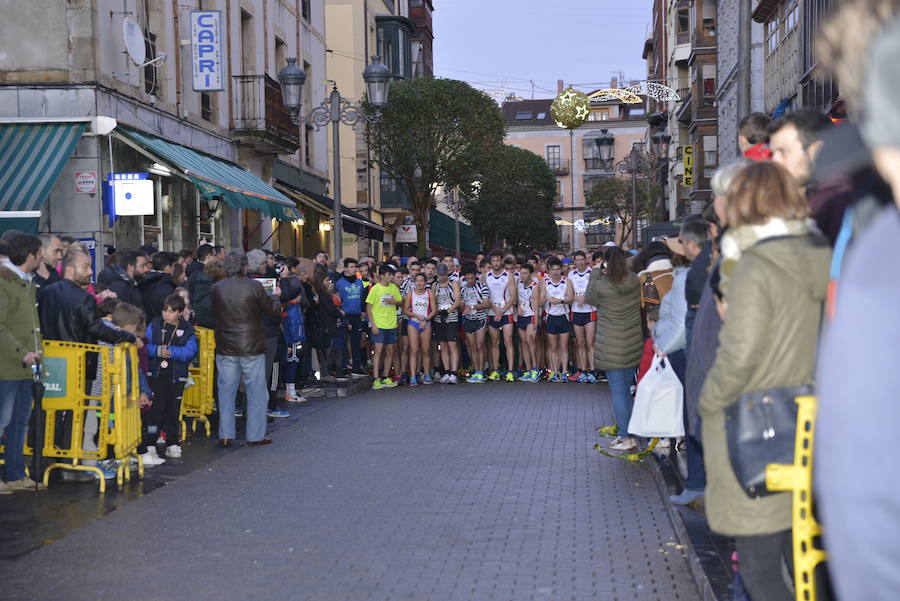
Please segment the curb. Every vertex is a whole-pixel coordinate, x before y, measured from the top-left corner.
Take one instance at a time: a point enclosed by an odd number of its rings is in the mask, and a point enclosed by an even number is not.
[[[703,515],[687,507],[679,507],[671,503],[668,498],[670,494],[674,494],[682,489],[680,475],[671,459],[661,459],[654,453],[647,462],[653,475],[663,502],[665,505],[679,541],[685,546],[685,556],[702,601],[730,601],[733,597],[733,574],[722,556],[722,547],[728,544],[728,539],[714,534],[710,532]]]

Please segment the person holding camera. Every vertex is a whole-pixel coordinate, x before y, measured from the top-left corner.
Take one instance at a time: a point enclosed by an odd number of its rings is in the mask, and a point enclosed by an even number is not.
[[[440,263],[436,270],[437,279],[434,285],[434,290],[438,311],[432,322],[433,340],[439,344],[443,373],[439,382],[445,384],[457,384],[460,359],[459,338],[459,310],[462,304],[459,280],[450,280],[450,269],[446,263]]]

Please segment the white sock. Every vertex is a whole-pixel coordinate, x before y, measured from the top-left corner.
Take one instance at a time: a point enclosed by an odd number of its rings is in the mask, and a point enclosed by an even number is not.
[[[286,389],[287,395],[291,396],[295,396],[296,392],[295,383],[286,383]]]

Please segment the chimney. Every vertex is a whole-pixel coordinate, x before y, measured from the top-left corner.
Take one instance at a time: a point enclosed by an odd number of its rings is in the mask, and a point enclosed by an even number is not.
[[[557,84],[558,94],[563,92],[564,88],[564,83],[562,79],[557,79]]]
[[[610,88],[615,90],[618,86],[618,82],[617,77],[612,77],[610,83]]]

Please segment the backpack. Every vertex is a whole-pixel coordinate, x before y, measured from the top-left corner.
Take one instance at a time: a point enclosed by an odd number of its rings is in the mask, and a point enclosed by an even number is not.
[[[287,345],[305,342],[306,338],[305,325],[305,321],[303,313],[298,305],[294,303],[288,304],[283,313],[283,318],[282,327]]]
[[[671,290],[673,279],[673,272],[670,268],[662,271],[646,273],[640,276],[641,286],[641,308],[645,310],[648,306],[655,305],[659,305],[667,293]],[[657,280],[661,285],[657,288]],[[662,292],[659,291],[662,287]]]

